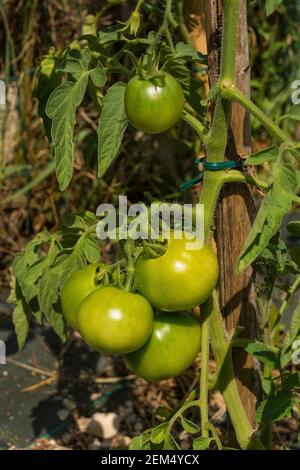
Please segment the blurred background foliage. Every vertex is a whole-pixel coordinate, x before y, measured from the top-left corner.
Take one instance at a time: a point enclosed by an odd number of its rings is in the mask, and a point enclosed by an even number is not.
[[[135,2],[122,0],[51,0],[42,2],[37,0],[0,0],[0,79],[6,82],[6,106],[0,104],[0,208],[1,212],[0,233],[0,285],[7,288],[9,281],[9,267],[14,256],[35,233],[46,227],[51,230],[58,226],[64,213],[77,213],[87,209],[93,211],[102,202],[115,200],[121,194],[126,194],[131,202],[151,197],[167,199],[192,200],[194,192],[181,194],[178,189],[181,182],[194,174],[195,170],[194,160],[201,150],[199,143],[191,131],[181,124],[168,133],[158,136],[148,136],[130,129],[116,162],[101,181],[96,178],[96,130],[99,114],[90,102],[84,102],[79,111],[75,136],[75,171],[71,185],[63,194],[59,192],[54,172],[52,154],[37,112],[37,103],[34,97],[36,83],[35,72],[43,55],[52,47],[58,49],[63,48],[81,33],[83,24],[88,14],[99,14],[99,27],[128,19]],[[257,4],[249,11],[249,31],[253,92],[253,99],[275,118],[279,118],[291,105],[291,83],[300,77],[300,67],[299,2],[284,2],[276,12],[267,18],[264,9]],[[146,5],[143,11],[143,27],[147,31],[157,28],[163,2],[150,0],[148,4],[155,5],[155,10],[151,14]],[[253,146],[255,150],[268,144],[268,136],[253,122]],[[190,16],[186,10],[186,19],[189,30],[198,26],[194,15]],[[296,126],[285,120],[284,126]]]

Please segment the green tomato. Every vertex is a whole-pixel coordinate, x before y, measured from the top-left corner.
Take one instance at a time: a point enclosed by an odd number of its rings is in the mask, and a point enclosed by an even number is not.
[[[141,78],[136,76],[129,81],[126,87],[125,96],[125,109],[129,120],[135,128],[150,134],[156,134],[161,133],[171,128],[180,119],[184,104],[184,95],[180,84],[169,74],[164,74],[162,76],[147,80]]]
[[[197,320],[190,314],[183,312],[175,316],[165,312],[159,312],[156,315],[151,336],[142,348],[124,357],[126,363],[131,370],[137,375],[148,381],[157,381],[178,376],[191,365],[200,351],[201,335],[201,329]]]
[[[84,298],[98,288],[94,281],[98,264],[92,264],[84,268],[73,273],[63,286],[61,293],[61,305],[64,316],[68,324],[75,329],[78,329],[78,323],[77,316],[79,307]]]
[[[137,287],[143,296],[147,298],[156,309],[166,311],[175,311],[188,310],[205,302],[211,294],[217,283],[219,271],[217,258],[210,246],[205,245],[200,249],[188,249],[187,244],[195,241],[195,239],[189,240],[184,237],[181,239],[174,239],[174,232],[171,232],[171,237],[168,241],[168,246],[167,250],[161,257],[152,259],[142,254],[139,258],[136,264],[136,277]]]
[[[151,333],[153,325],[153,311],[151,305],[145,298],[138,294],[131,293],[112,287],[104,287],[98,289],[86,297],[79,307],[78,316],[79,332],[86,343],[96,350],[106,352],[112,354],[124,354],[134,351],[142,346],[147,340]]]

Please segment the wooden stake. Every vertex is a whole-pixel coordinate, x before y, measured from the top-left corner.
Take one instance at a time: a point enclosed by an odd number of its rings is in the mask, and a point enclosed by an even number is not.
[[[253,269],[251,267],[242,274],[236,274],[237,260],[245,239],[249,233],[256,211],[251,192],[247,186],[236,184],[227,184],[223,190],[217,212],[216,225],[216,234],[219,260],[221,268],[219,287],[220,291],[220,303],[228,332],[241,325],[244,329],[242,336],[253,339],[258,337],[258,321]],[[258,366],[255,360],[242,349],[235,349],[233,353],[234,364],[239,392],[250,423],[253,424],[257,399],[260,395],[260,383],[258,373]],[[217,0],[206,2],[206,19],[208,51],[210,86],[216,82],[219,72],[221,32],[221,2]],[[230,125],[230,141],[227,152],[228,159],[235,159],[249,155],[251,148],[251,136],[249,116],[238,104],[233,104]],[[250,90],[250,73],[248,47],[247,14],[247,0],[242,0],[238,38],[238,44],[236,62],[237,86],[249,96]],[[233,439],[231,434],[231,444]]]

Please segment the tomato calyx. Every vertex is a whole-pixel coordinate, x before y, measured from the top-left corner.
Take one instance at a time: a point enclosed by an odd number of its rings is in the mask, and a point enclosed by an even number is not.
[[[159,68],[159,59],[154,59],[151,53],[150,55],[145,55],[140,58],[138,62],[137,70],[137,74],[141,80],[149,81],[153,83],[158,87],[164,87],[165,83],[166,72]]]
[[[153,241],[148,241],[144,240],[143,243],[143,253],[145,257],[152,259],[158,258],[162,256],[166,253],[168,246],[167,240],[166,239],[162,241],[157,240]]]
[[[112,264],[100,263],[96,269],[94,280],[95,285],[97,288],[102,287],[109,287],[109,286],[118,288],[123,290],[124,278],[124,271],[123,269],[126,264],[126,260],[124,259]]]

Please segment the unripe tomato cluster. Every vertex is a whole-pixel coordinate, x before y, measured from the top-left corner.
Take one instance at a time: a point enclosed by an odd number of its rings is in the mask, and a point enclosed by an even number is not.
[[[128,292],[112,286],[98,287],[95,282],[98,266],[91,265],[73,274],[64,285],[61,294],[61,302],[63,313],[68,324],[79,331],[83,339],[95,350],[111,354],[122,354],[128,366],[138,375],[149,381],[161,380],[179,375],[192,364],[200,349],[200,325],[190,310],[206,301],[217,283],[218,275],[218,263],[215,255],[209,246],[194,250],[186,249],[187,242],[196,242],[182,237],[178,239],[173,231],[165,254],[158,258],[149,258],[144,254],[139,257],[135,267],[135,283],[137,292]],[[161,72],[147,79],[140,76],[133,77],[127,84],[124,98],[127,117],[131,124],[138,130],[152,134],[158,134],[171,128],[180,118],[184,105],[184,94],[180,84],[170,74]]]
[[[190,310],[206,301],[215,287],[218,279],[218,266],[217,259],[210,246],[205,245],[201,248],[189,249],[188,244],[196,241],[184,238],[177,239],[172,231],[165,254],[155,259],[147,258],[144,253],[137,259],[135,284],[137,292],[129,292],[112,286],[100,287],[95,284],[98,265],[92,264],[72,274],[63,287],[61,293],[61,304],[66,321],[70,326],[79,331],[84,341],[94,349],[100,352],[124,355],[125,362],[134,373],[149,381],[161,380],[179,375],[192,364],[200,349],[201,332],[199,323]]]

